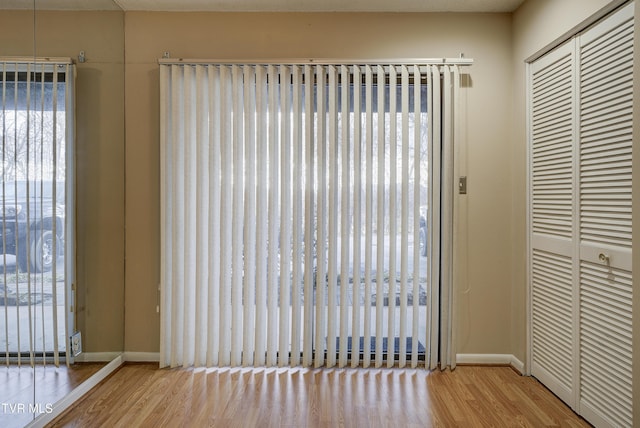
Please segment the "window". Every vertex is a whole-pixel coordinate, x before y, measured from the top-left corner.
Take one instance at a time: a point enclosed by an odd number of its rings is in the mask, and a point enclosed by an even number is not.
[[[73,164],[71,154],[73,139],[73,73],[71,63],[7,61],[0,63],[0,84],[1,108],[0,121],[2,180],[0,187],[0,280],[3,286],[0,292],[0,334],[3,340],[0,351],[8,363],[13,361],[34,363],[35,359],[50,358],[58,365],[60,356],[67,353],[65,308],[67,284],[72,280],[68,255],[73,247],[72,221],[73,203],[71,181]]]

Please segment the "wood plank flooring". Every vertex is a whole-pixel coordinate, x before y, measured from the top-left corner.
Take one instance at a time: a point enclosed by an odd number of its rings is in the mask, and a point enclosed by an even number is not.
[[[523,377],[507,367],[482,367],[460,366],[454,371],[445,372],[407,369],[228,369],[158,369],[156,364],[138,364],[124,366],[93,390],[81,401],[52,423],[57,427],[201,427],[208,426],[231,427],[401,427],[467,427],[502,426],[541,427],[550,426],[585,427],[590,426],[533,378]]]
[[[46,366],[38,365],[34,368],[26,366],[0,366],[0,427],[6,428],[11,427],[22,427],[27,424],[41,413],[46,412],[47,408],[61,399],[88,378],[106,365],[103,363],[77,363],[69,368],[65,366],[57,367],[50,364]]]

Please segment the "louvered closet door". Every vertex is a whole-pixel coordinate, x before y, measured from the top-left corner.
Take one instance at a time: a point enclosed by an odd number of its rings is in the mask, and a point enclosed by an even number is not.
[[[531,249],[530,253],[532,334],[532,373],[557,395],[573,407],[575,403],[573,386],[575,377],[574,314],[574,234],[575,224],[573,176],[574,166],[573,144],[575,137],[574,114],[575,110],[574,81],[575,48],[573,42],[559,48],[531,65],[530,86],[531,91],[530,106],[531,115],[530,122],[530,211]]]
[[[580,253],[579,273],[580,277],[580,413],[597,426],[632,426],[632,325],[631,321],[632,283],[631,278],[632,184],[633,3],[579,36],[580,89],[579,93],[580,141],[579,165]]]

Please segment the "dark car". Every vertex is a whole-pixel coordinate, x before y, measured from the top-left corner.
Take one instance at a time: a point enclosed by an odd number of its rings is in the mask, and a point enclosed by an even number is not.
[[[63,239],[64,233],[64,194],[65,188],[63,182],[56,182],[54,199],[53,181],[13,181],[11,182],[0,182],[0,246],[1,254],[14,254],[17,258],[18,265],[22,271],[43,272],[50,270],[56,258],[62,255],[64,246]],[[57,236],[54,255],[54,229]]]

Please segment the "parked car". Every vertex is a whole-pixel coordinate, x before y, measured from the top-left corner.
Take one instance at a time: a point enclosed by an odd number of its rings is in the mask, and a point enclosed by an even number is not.
[[[18,265],[21,271],[43,272],[51,270],[55,259],[63,254],[64,248],[64,182],[57,182],[55,191],[56,195],[54,200],[53,181],[14,181],[1,183],[0,188],[0,249],[3,254],[12,254],[16,255]],[[54,252],[54,223],[56,236],[55,255]],[[29,194],[27,198],[27,187]]]

